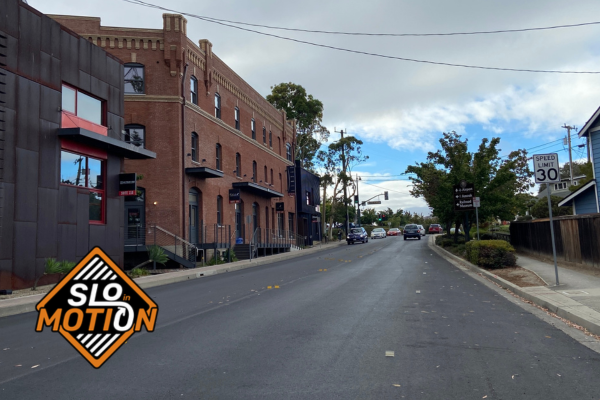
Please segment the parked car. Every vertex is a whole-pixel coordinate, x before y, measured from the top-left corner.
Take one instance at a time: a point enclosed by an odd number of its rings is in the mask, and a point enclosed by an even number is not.
[[[439,224],[431,224],[429,227],[429,234],[439,234],[443,233],[443,229],[441,225]]]
[[[399,228],[390,228],[387,233],[387,236],[397,236],[401,234],[401,232]]]
[[[368,235],[366,231],[363,227],[360,227],[356,228],[351,228],[346,240],[348,245],[353,244],[356,242],[368,243]]]
[[[406,239],[411,237],[416,238],[421,239],[421,232],[420,234],[418,225],[414,224],[407,224],[404,228],[404,240],[408,240]]]
[[[386,231],[382,228],[374,228],[371,233],[371,237],[372,239],[381,238],[386,238]]]
[[[454,234],[455,232],[455,228],[451,228],[450,231],[451,234]],[[460,228],[458,230],[459,235],[460,234],[462,234],[462,232]]]
[[[421,225],[417,225],[419,230],[419,233],[422,235],[420,236],[425,236],[426,233],[424,227]]]

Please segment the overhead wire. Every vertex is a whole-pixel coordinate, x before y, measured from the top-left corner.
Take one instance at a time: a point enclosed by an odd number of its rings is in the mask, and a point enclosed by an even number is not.
[[[516,72],[541,73],[571,74],[600,74],[600,71],[572,71],[550,70],[542,70],[518,68],[510,68],[463,64],[423,60],[362,51],[322,44],[259,31],[238,26],[194,14],[171,9],[149,3],[139,0],[122,0],[126,2],[146,7],[159,9],[165,11],[177,13],[208,22],[228,27],[261,35],[302,44],[344,52],[364,55],[387,59],[426,64],[461,68]]]

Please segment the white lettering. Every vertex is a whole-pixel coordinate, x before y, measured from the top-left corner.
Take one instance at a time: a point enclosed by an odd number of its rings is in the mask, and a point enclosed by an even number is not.
[[[72,296],[79,298],[79,302],[72,299],[68,299],[68,304],[73,307],[77,307],[81,306],[86,303],[87,299],[87,296],[83,293],[77,292],[79,291],[76,290],[81,289],[81,291],[87,291],[87,288],[88,289],[86,285],[82,283],[77,283],[71,287],[70,292]]]

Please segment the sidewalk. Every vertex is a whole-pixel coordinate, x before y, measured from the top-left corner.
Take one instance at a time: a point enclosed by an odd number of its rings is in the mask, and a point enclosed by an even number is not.
[[[245,260],[217,265],[191,269],[183,271],[146,276],[134,279],[138,286],[143,289],[185,281],[192,279],[197,279],[213,275],[269,264],[336,248],[342,244],[346,244],[345,240],[329,243],[298,251],[293,251],[264,257],[256,258],[252,260]],[[46,295],[44,294],[43,294],[0,300],[0,318],[3,317],[35,311],[35,305]]]
[[[596,335],[600,335],[600,279],[591,275],[564,268],[559,267],[559,286],[555,286],[554,265],[533,259],[522,255],[518,255],[517,265],[536,273],[550,286],[526,287],[520,287],[506,280],[455,255],[436,245],[432,235],[428,243],[430,248],[457,267],[464,270],[470,270],[485,277],[517,295],[537,305],[545,308],[559,316],[581,326]]]
[[[518,257],[517,264],[523,268],[533,271],[541,277],[548,284],[547,288],[566,296],[600,313],[600,278],[584,272],[580,272],[558,266],[559,286],[556,286],[555,268],[553,264],[541,261],[519,254],[517,254]]]

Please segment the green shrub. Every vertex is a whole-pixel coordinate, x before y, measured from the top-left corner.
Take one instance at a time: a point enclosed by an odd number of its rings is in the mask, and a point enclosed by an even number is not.
[[[132,278],[136,278],[142,276],[146,276],[150,274],[150,272],[144,268],[140,267],[136,267],[127,272],[130,277]]]
[[[468,261],[482,267],[491,269],[507,267],[516,265],[515,249],[507,242],[502,240],[482,240],[478,241],[472,241],[467,243],[465,249],[466,250],[465,254]]]

